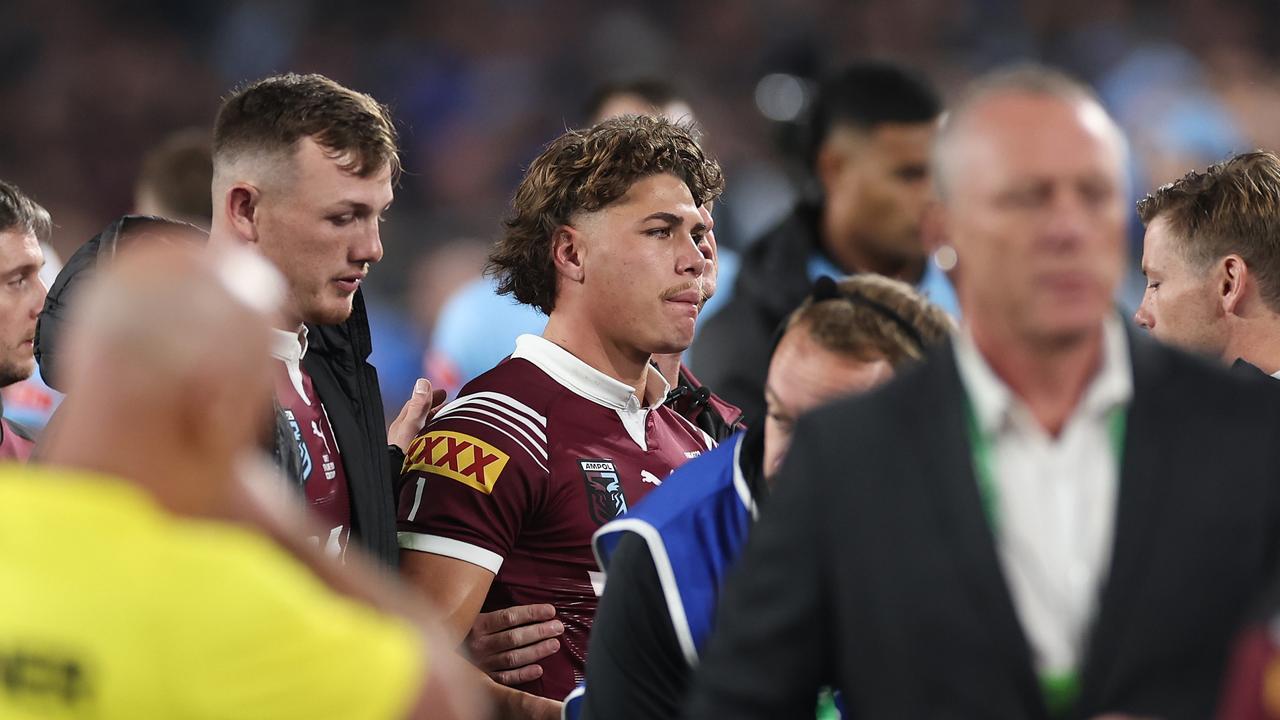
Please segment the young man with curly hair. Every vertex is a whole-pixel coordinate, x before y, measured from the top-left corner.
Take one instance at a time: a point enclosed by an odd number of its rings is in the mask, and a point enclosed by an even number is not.
[[[556,653],[542,661],[543,676],[519,688],[547,698],[563,698],[581,676],[600,583],[591,549],[591,534],[642,498],[676,467],[712,447],[711,438],[664,404],[669,387],[650,362],[652,355],[681,352],[690,344],[704,291],[706,222],[699,208],[720,194],[724,182],[717,162],[705,155],[687,128],[662,119],[628,116],[560,136],[534,161],[517,190],[505,233],[491,257],[501,291],[544,311],[550,319],[542,336],[521,335],[511,356],[464,387],[458,399],[443,408],[409,448],[399,503],[403,571],[448,619],[456,641],[461,641],[479,611],[538,603],[555,605],[565,630]]]

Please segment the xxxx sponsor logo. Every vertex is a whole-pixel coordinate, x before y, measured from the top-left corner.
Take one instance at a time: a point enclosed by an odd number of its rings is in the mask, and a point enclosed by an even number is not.
[[[448,431],[432,431],[414,440],[406,454],[404,472],[419,471],[438,475],[455,480],[487,494],[492,492],[493,488],[509,459],[508,455],[490,444],[469,435]]]

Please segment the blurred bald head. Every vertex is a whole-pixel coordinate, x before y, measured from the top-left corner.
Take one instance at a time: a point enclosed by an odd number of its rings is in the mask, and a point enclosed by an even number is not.
[[[940,233],[959,259],[951,274],[967,323],[977,332],[997,334],[1038,349],[1068,348],[1095,336],[1102,319],[1112,312],[1112,297],[1125,265],[1125,229],[1130,213],[1126,180],[1127,147],[1123,134],[1087,86],[1055,70],[1036,66],[1018,66],[981,77],[947,114],[935,142],[935,175],[942,203],[938,216]]]
[[[1128,145],[1124,134],[1103,107],[1097,95],[1088,85],[1058,70],[1035,64],[1020,64],[996,70],[980,77],[968,86],[946,112],[935,137],[932,152],[935,188],[939,196],[945,201],[952,200],[954,187],[965,183],[984,166],[973,162],[967,152],[975,134],[979,136],[990,130],[986,115],[1002,112],[1002,108],[993,108],[993,101],[1032,97],[1067,104],[1078,109],[1082,118],[1110,143],[1118,171],[1123,174],[1128,158]]]
[[[270,414],[269,328],[284,296],[283,280],[267,262],[248,250],[233,247],[213,249],[161,243],[138,248],[126,254],[88,288],[69,336],[68,390],[72,400],[69,420],[121,419],[84,432],[120,435],[119,445],[129,445],[128,430],[144,428],[152,444],[181,452],[192,462],[225,463],[254,446]],[[121,452],[151,453],[151,447],[121,448]]]

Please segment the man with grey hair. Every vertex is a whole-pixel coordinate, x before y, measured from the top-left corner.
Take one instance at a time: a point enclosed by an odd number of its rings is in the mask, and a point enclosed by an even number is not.
[[[1240,379],[1125,330],[1111,300],[1124,262],[1126,146],[1121,133],[1088,89],[1056,71],[1030,65],[985,76],[952,110],[937,138],[938,232],[958,258],[953,274],[966,324],[931,361],[868,396],[837,403],[801,421],[777,487],[722,601],[717,629],[697,679],[688,717],[778,718],[811,715],[813,694],[825,683],[838,688],[851,718],[1089,718],[1110,713],[1198,719],[1212,714],[1229,642],[1249,602],[1266,585],[1280,549],[1280,458],[1273,452],[1280,403],[1270,387]]]
[[[0,388],[28,379],[36,369],[33,349],[36,321],[44,303],[46,289],[39,275],[44,259],[41,243],[47,241],[51,233],[52,223],[48,212],[11,183],[0,180],[0,283],[0,359]],[[29,433],[7,419],[0,419],[0,459],[16,459],[25,461],[31,454],[33,443]]]

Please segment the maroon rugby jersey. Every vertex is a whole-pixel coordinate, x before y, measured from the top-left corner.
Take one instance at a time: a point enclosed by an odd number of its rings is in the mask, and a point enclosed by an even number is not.
[[[489,569],[497,574],[483,607],[487,611],[523,604],[551,603],[566,627],[559,652],[541,661],[545,675],[519,689],[559,701],[582,679],[588,635],[597,606],[597,565],[591,549],[591,537],[598,528],[636,503],[686,460],[710,448],[710,437],[662,404],[668,384],[650,367],[644,403],[636,398],[632,388],[599,372],[541,336],[521,335],[512,356],[464,387],[458,399],[443,408],[408,450],[399,507],[400,547],[452,557]]]
[[[306,353],[305,334],[295,334],[277,330],[272,352],[276,359],[275,388],[276,398],[292,428],[301,459],[300,478],[311,510],[328,534],[316,540],[328,554],[340,557],[344,555],[349,540],[351,524],[349,488],[336,438],[323,405],[314,389],[311,378],[300,366],[301,357]]]
[[[32,454],[35,444],[32,440],[14,429],[13,425],[8,419],[0,418],[0,423],[3,427],[0,433],[0,460],[15,460],[21,462],[27,462]]]

